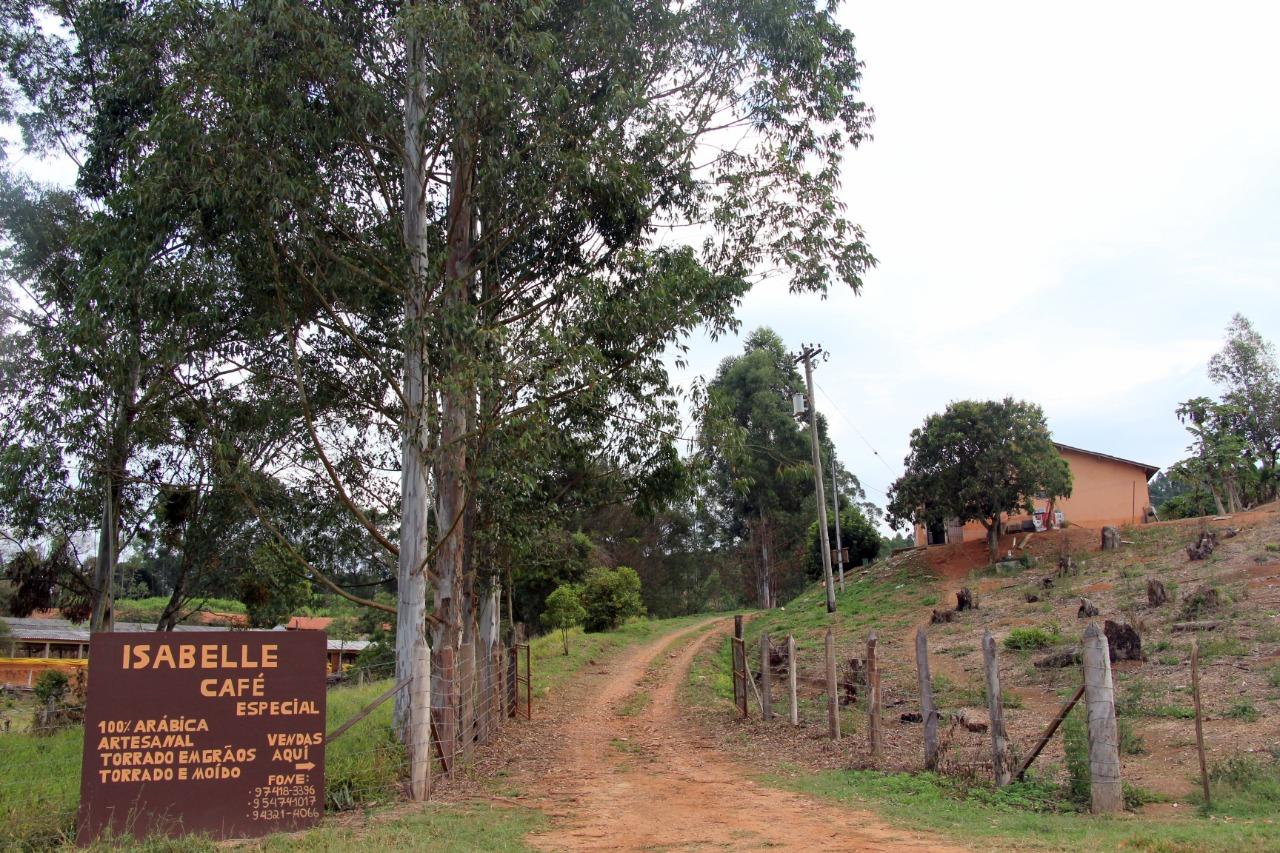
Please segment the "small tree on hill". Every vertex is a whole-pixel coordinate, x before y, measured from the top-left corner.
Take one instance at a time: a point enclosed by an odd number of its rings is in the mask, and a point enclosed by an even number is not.
[[[588,632],[608,631],[621,626],[629,617],[645,615],[639,576],[632,568],[620,566],[615,569],[599,567],[592,569],[581,589],[581,601],[585,611],[584,630]]]
[[[541,617],[543,623],[548,629],[561,631],[565,655],[569,655],[568,634],[570,629],[583,623],[587,615],[582,605],[577,587],[573,585],[563,585],[558,587],[547,597],[544,611]]]
[[[911,432],[911,450],[905,461],[906,471],[890,488],[888,508],[892,521],[907,520],[926,525],[977,520],[986,528],[991,561],[997,560],[1002,515],[1019,510],[1031,513],[1031,498],[1069,496],[1071,491],[1071,471],[1054,446],[1040,406],[1007,398],[1002,401],[963,401],[950,404],[944,413],[928,416],[923,426]]]

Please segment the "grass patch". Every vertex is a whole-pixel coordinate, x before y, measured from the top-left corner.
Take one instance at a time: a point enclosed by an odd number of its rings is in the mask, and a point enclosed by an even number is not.
[[[963,841],[1001,842],[999,846],[1033,849],[1109,851],[1124,849],[1147,851],[1225,851],[1249,848],[1277,849],[1275,825],[1261,819],[1226,823],[1193,818],[1155,819],[1102,818],[1075,811],[1076,807],[1057,786],[1033,780],[996,789],[983,785],[965,785],[955,779],[927,773],[908,774],[873,771],[839,770],[767,776],[766,783],[862,808],[869,805],[892,822],[915,829],[931,831]],[[1129,803],[1149,798],[1145,791],[1125,791]]]
[[[649,705],[650,697],[646,691],[642,690],[638,690],[631,694],[621,703],[616,712],[619,716],[629,717],[638,715]]]
[[[1280,804],[1280,764],[1274,756],[1265,760],[1253,755],[1239,753],[1214,763],[1210,770],[1211,806],[1208,813],[1236,817],[1273,817]]]
[[[1225,713],[1224,716],[1231,719],[1252,723],[1260,720],[1260,714],[1258,710],[1251,700],[1245,699],[1234,703]]]
[[[1147,716],[1186,720],[1194,719],[1194,709],[1189,706],[1185,706],[1169,704],[1158,704],[1146,707],[1141,712]]]
[[[452,806],[432,804],[415,813],[389,819],[375,815],[360,826],[324,827],[297,837],[277,836],[236,849],[255,851],[309,850],[330,853],[366,853],[371,850],[408,850],[428,848],[441,853],[463,853],[480,850],[514,853],[531,850],[523,838],[544,825],[545,819],[533,809],[494,807],[482,805]]]
[[[1235,637],[1225,636],[1215,636],[1204,639],[1200,644],[1200,660],[1206,662],[1221,657],[1243,657],[1248,655],[1250,650],[1247,644]]]
[[[1002,642],[1003,646],[1007,649],[1021,651],[1026,651],[1040,649],[1053,645],[1058,641],[1059,633],[1055,625],[1051,631],[1040,627],[1021,627],[1012,629]]]
[[[708,615],[700,615],[661,620],[637,619],[612,632],[585,633],[578,627],[569,632],[569,654],[565,655],[559,631],[533,639],[530,644],[533,674],[533,691],[535,697],[545,697],[568,678],[593,661],[599,665],[626,647],[647,641],[661,635],[709,619]]]

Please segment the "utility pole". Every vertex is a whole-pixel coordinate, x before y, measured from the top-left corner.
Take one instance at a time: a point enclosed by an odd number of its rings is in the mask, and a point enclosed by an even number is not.
[[[812,358],[822,353],[821,346],[805,345],[795,360],[804,362],[808,397],[812,461],[814,473],[820,537],[821,555],[823,564],[828,613],[834,613],[836,609],[836,601],[831,561],[830,541],[827,526],[823,477],[818,440],[815,399],[812,375]]]
[[[838,498],[838,485],[836,477],[836,463],[834,453],[831,461],[833,481],[833,502],[835,522],[836,550],[840,591],[844,593],[845,589],[844,558],[841,539],[841,519]]]

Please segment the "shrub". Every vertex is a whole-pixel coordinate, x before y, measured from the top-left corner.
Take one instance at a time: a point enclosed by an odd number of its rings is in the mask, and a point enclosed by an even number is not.
[[[633,616],[644,616],[645,610],[641,596],[641,584],[638,574],[630,567],[620,566],[615,569],[596,567],[589,572],[580,592],[581,604],[585,610],[584,631],[597,632],[615,629]]]
[[[62,702],[68,687],[68,677],[66,673],[55,670],[49,670],[42,673],[34,684],[33,691],[38,699],[45,704]]]
[[[557,587],[547,598],[544,611],[541,616],[541,621],[548,629],[561,631],[565,656],[569,654],[568,633],[570,629],[583,623],[587,614],[581,602],[578,588],[571,584]]]
[[[1057,641],[1058,635],[1056,631],[1048,631],[1039,627],[1028,627],[1024,628],[1015,628],[1003,640],[1004,648],[1012,650],[1033,650],[1048,647]]]

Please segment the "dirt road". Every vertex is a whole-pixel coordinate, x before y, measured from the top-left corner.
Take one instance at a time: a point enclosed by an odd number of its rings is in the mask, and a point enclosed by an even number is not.
[[[707,632],[697,625],[632,651],[606,668],[589,672],[551,714],[539,738],[556,746],[539,768],[511,766],[513,780],[533,795],[523,800],[552,816],[552,828],[529,839],[538,848],[554,851],[635,850],[798,850],[917,851],[950,850],[933,839],[888,827],[872,815],[786,791],[767,788],[749,780],[749,771],[712,749],[711,744],[683,721],[676,704],[676,688],[685,681],[694,655],[703,644],[727,631],[731,622],[723,620]]]

